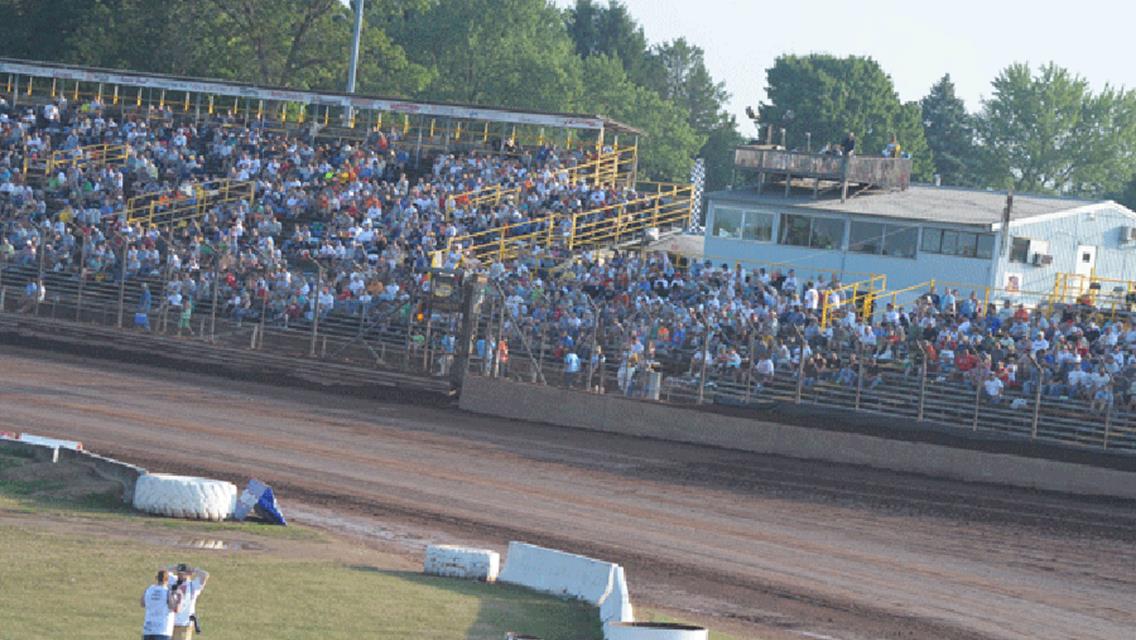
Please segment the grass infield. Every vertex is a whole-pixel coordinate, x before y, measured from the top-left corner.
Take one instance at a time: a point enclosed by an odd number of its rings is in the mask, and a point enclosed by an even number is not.
[[[59,482],[51,479],[21,480],[17,469],[32,462],[0,454],[0,640],[23,640],[73,637],[94,640],[140,637],[142,611],[138,599],[158,568],[177,562],[200,564],[210,572],[210,581],[197,606],[207,640],[243,640],[268,637],[292,639],[419,638],[501,640],[509,629],[547,639],[590,640],[603,637],[593,606],[544,596],[520,588],[424,576],[405,567],[392,569],[389,557],[337,541],[311,529],[248,524],[219,524],[159,519],[134,514],[105,494],[59,496]],[[231,548],[221,551],[193,549],[186,542],[196,540],[228,540]]]

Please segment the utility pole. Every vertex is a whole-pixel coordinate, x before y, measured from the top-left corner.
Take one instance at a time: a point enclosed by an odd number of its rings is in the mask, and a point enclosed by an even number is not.
[[[357,69],[360,48],[360,44],[365,0],[354,0],[355,16],[352,45],[347,84],[346,91],[349,94],[354,94],[356,89]],[[347,113],[348,117],[348,124],[354,119],[353,107],[348,107]]]

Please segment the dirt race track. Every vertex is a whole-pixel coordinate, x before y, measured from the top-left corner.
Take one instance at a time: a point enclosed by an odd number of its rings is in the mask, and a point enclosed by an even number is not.
[[[162,470],[226,477],[240,483],[253,474],[275,485],[286,509],[307,522],[332,513],[331,527],[416,554],[423,539],[498,546],[517,538],[625,563],[635,603],[698,621],[745,638],[937,638],[1124,639],[1136,638],[1136,504],[1032,492],[471,416],[448,405],[435,407],[350,398],[0,346],[0,431],[23,431],[82,440],[88,448]]]

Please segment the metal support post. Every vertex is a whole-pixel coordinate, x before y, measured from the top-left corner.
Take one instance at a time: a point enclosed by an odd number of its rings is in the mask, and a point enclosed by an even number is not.
[[[708,331],[703,346],[703,354],[701,364],[701,370],[699,383],[698,402],[700,405],[704,403],[704,396],[707,367],[707,362],[709,358],[709,346],[713,336],[713,332]]]
[[[120,275],[117,320],[117,328],[123,328],[123,321],[127,264],[127,254],[128,244],[125,236],[120,236],[122,243],[122,253],[120,263]]]
[[[924,419],[925,402],[928,367],[927,356],[926,352],[921,345],[919,347],[922,353],[921,363],[920,384],[920,389],[918,403],[917,421],[921,423]]]
[[[317,285],[314,292],[313,305],[313,318],[310,342],[309,357],[316,358],[316,351],[320,310],[320,295],[322,290],[323,278],[323,267],[320,263],[316,262],[317,270]]]
[[[1045,376],[1045,372],[1038,362],[1035,357],[1031,356],[1031,359],[1037,371],[1037,383],[1035,393],[1031,430],[1031,440],[1036,440],[1038,432],[1042,394],[1042,387],[1044,383]]]

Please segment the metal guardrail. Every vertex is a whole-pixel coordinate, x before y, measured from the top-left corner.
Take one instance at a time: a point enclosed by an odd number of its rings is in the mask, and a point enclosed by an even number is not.
[[[965,433],[993,434],[1001,437],[1136,454],[1136,408],[1122,405],[1119,399],[1101,406],[1079,397],[1045,395],[1039,391],[1053,381],[1048,378],[1006,391],[1001,401],[993,402],[983,395],[982,387],[968,382],[949,364],[925,361],[921,355],[905,353],[905,345],[896,345],[889,360],[872,364],[869,351],[834,349],[845,363],[855,363],[836,371],[817,372],[797,361],[781,364],[769,375],[759,375],[750,364],[756,335],[739,347],[744,361],[736,369],[717,362],[702,365],[697,350],[660,345],[651,365],[644,364],[648,357],[632,368],[620,363],[627,337],[607,325],[590,335],[582,335],[577,346],[581,364],[576,372],[568,372],[557,347],[558,335],[521,330],[518,322],[499,313],[501,302],[490,298],[478,323],[479,340],[504,334],[510,343],[508,367],[501,367],[492,354],[471,357],[469,374],[495,375],[593,393],[616,394],[636,399],[688,406],[730,406],[762,417],[770,401],[809,405],[845,411],[910,419]],[[594,367],[588,354],[595,343],[609,356]],[[798,337],[780,337],[799,345]]]
[[[250,208],[254,205],[256,181],[240,181],[229,179],[219,179],[201,183],[190,183],[186,185],[191,193],[187,193],[180,187],[135,196],[128,201],[124,211],[130,225],[141,223],[149,227],[183,223],[201,217],[209,210],[219,206],[245,201]]]
[[[125,164],[129,157],[129,147],[121,144],[94,144],[68,149],[51,151],[42,161],[41,166],[32,154],[25,153],[23,171],[25,175],[37,174],[45,178],[49,178],[57,171],[75,167],[84,169],[96,167],[109,166]]]
[[[457,315],[435,314],[430,317],[419,317],[420,299],[349,306],[338,304],[332,309],[321,309],[319,321],[313,323],[310,309],[302,310],[297,318],[260,298],[246,308],[229,307],[226,292],[210,290],[201,274],[197,274],[198,292],[188,303],[173,308],[166,300],[166,280],[160,276],[128,277],[124,282],[113,273],[99,273],[80,279],[76,273],[41,272],[33,265],[0,264],[0,314],[17,314],[26,318],[38,317],[106,327],[128,332],[144,332],[224,347],[269,352],[278,356],[444,379],[448,373],[439,360],[443,350],[441,338],[456,329]],[[26,295],[27,284],[43,277],[44,299]],[[152,305],[145,312],[140,305],[144,284],[151,291]]]
[[[689,185],[654,183],[654,191],[625,202],[600,207],[569,215],[551,214],[519,223],[509,224],[479,232],[452,237],[448,240],[446,249],[435,251],[431,257],[435,265],[444,264],[448,253],[460,246],[462,252],[476,256],[480,260],[500,261],[513,258],[536,247],[550,248],[561,244],[570,250],[582,247],[614,244],[635,238],[637,234],[649,228],[686,226],[690,222],[693,187]]]

